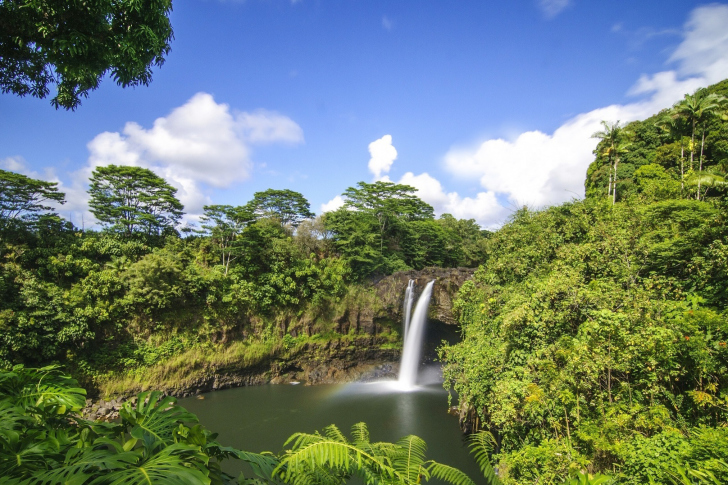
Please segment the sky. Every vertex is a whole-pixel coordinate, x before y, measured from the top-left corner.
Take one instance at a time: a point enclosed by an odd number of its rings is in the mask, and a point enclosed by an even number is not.
[[[475,220],[484,228],[497,228],[520,206],[539,208],[583,197],[585,174],[597,141],[590,137],[602,120],[624,122],[648,117],[697,89],[728,77],[728,4],[670,0],[655,1],[515,0],[510,2],[425,0],[396,2],[375,0],[190,0],[175,2],[171,17],[175,38],[164,66],[155,68],[151,85],[123,89],[107,78],[74,113],[54,109],[48,101],[0,94],[0,168],[59,183],[68,200],[58,212],[78,225],[93,226],[93,217],[88,211],[87,181],[94,167],[110,164],[138,165],[153,170],[177,188],[189,223],[195,223],[205,204],[243,205],[257,192],[270,188],[301,191],[317,214],[341,206],[343,190],[361,181],[383,180],[412,185],[437,212]]]

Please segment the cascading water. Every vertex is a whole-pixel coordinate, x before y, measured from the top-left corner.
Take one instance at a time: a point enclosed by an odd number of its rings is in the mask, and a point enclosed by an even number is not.
[[[422,352],[423,343],[429,303],[431,298],[432,290],[435,280],[433,280],[427,284],[418,300],[411,320],[406,328],[406,336],[404,342],[404,347],[400,365],[400,372],[398,382],[398,387],[405,389],[410,389],[414,387],[416,383],[419,363]]]
[[[405,292],[403,314],[403,337],[404,335],[403,341],[406,342],[410,323],[411,312],[414,299],[414,286],[415,280],[410,279],[407,287]]]

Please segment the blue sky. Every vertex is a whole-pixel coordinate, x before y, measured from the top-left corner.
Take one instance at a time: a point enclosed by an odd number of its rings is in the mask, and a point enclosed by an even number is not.
[[[637,120],[669,106],[687,92],[728,77],[728,5],[680,1],[643,1],[529,0],[505,2],[423,0],[391,2],[372,0],[188,0],[176,3],[171,18],[175,32],[172,51],[150,86],[123,90],[107,80],[74,112],[55,111],[47,101],[0,94],[0,167],[59,182],[69,198],[60,213],[78,223],[83,211],[88,222],[85,182],[94,166],[112,163],[146,166],[176,185],[192,221],[206,203],[242,204],[265,188],[289,188],[305,194],[316,213],[342,202],[336,196],[359,181],[388,180],[413,184],[438,213],[449,212],[489,227],[499,225],[514,208],[524,204],[539,207],[583,196],[583,181],[595,142],[590,136],[601,119]]]

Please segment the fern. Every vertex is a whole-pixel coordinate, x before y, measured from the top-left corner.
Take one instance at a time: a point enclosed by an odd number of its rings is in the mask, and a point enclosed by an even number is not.
[[[489,485],[502,485],[501,481],[496,474],[490,460],[490,455],[492,451],[495,440],[492,434],[486,431],[481,431],[471,435],[469,439],[470,443],[470,450],[485,479]]]
[[[463,472],[456,468],[435,462],[430,462],[428,469],[429,475],[444,481],[453,485],[475,485],[472,479]]]

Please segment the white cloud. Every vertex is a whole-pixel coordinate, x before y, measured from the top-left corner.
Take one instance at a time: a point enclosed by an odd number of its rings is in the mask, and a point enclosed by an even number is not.
[[[251,143],[273,143],[277,142],[296,143],[300,143],[304,141],[303,132],[299,125],[289,118],[272,111],[264,110],[258,110],[253,113],[240,113],[237,118],[240,127],[246,139]]]
[[[397,183],[413,186],[417,189],[417,195],[423,200],[433,206],[436,214],[449,213],[458,218],[475,219],[481,226],[492,227],[500,224],[507,214],[507,210],[498,203],[495,192],[480,192],[474,198],[468,197],[462,197],[456,192],[446,192],[439,181],[427,173],[416,175],[411,172],[406,172]],[[391,182],[390,176],[382,174],[389,172],[398,154],[392,143],[392,135],[386,135],[368,145],[371,157],[368,167],[378,181]],[[326,212],[338,209],[345,204],[345,200],[340,194],[321,206],[321,211]]]
[[[485,227],[494,227],[501,223],[507,215],[508,211],[498,203],[494,192],[479,192],[475,198],[462,197],[456,192],[445,192],[440,182],[426,172],[419,175],[407,171],[398,183],[409,185],[418,189],[417,194],[421,199],[433,206],[437,215],[448,213],[459,219],[475,219],[478,224]]]
[[[696,8],[691,13],[690,17],[685,26],[685,37],[683,41],[671,56],[669,61],[679,63],[678,72],[684,76],[703,76],[708,84],[717,82],[725,78],[728,74],[728,5],[720,5],[714,4]]]
[[[394,25],[393,24],[392,20],[387,17],[388,16],[383,16],[382,19],[382,25],[385,30],[390,31],[391,31]]]
[[[677,71],[668,71],[642,76],[628,94],[648,96],[643,100],[623,105],[612,105],[575,116],[551,134],[535,131],[524,132],[512,140],[498,139],[487,140],[476,147],[451,149],[444,158],[445,166],[451,173],[464,178],[478,178],[482,187],[488,191],[504,195],[515,205],[529,204],[539,206],[559,203],[584,195],[584,179],[587,167],[593,159],[593,151],[597,141],[590,136],[600,129],[600,121],[605,120],[626,122],[645,118],[671,105],[687,93],[728,76],[728,6],[712,5],[695,9],[687,22],[683,41],[670,59],[679,63]],[[695,57],[702,59],[701,63],[692,62]]]
[[[539,7],[547,18],[552,18],[556,16],[573,2],[570,0],[538,0],[538,5]]]
[[[27,164],[23,157],[19,156],[11,156],[0,160],[0,168],[5,170],[23,174],[30,177],[37,178],[29,172],[29,169],[27,168]]]
[[[370,143],[368,147],[370,155],[370,159],[368,165],[369,170],[375,177],[375,179],[380,179],[383,173],[385,174],[389,172],[394,161],[397,157],[397,152],[395,148],[392,144],[392,136],[388,134]]]
[[[151,169],[178,189],[177,195],[191,219],[201,212],[203,204],[210,203],[201,184],[221,188],[249,178],[253,167],[250,156],[252,145],[280,142],[289,143],[299,143],[303,141],[303,130],[290,118],[271,111],[261,110],[250,113],[246,112],[232,113],[228,105],[216,102],[210,94],[198,93],[183,105],[174,109],[169,115],[156,119],[151,128],[145,128],[134,122],[128,122],[120,132],[103,132],[88,143],[89,165],[79,176],[86,180],[95,166],[111,164],[141,166]]]
[[[338,209],[344,205],[345,201],[341,195],[337,195],[332,199],[328,202],[321,205],[321,213],[329,212],[334,211]]]

